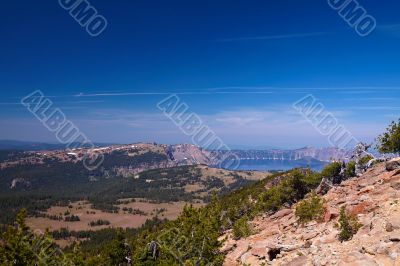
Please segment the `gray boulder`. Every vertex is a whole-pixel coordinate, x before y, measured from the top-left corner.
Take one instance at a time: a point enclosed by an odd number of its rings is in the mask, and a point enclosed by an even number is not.
[[[391,160],[386,163],[386,170],[389,171],[393,171],[399,169],[400,169],[400,158],[396,158]]]
[[[325,195],[333,186],[332,182],[327,178],[323,178],[319,186],[315,189],[316,194],[321,195]]]

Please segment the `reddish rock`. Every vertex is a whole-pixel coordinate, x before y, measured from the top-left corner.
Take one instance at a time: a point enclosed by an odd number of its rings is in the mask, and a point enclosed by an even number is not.
[[[369,224],[367,224],[363,226],[358,230],[357,234],[360,235],[365,235],[370,233],[371,231],[371,225]]]
[[[377,265],[374,261],[374,260],[368,257],[368,256],[356,251],[357,252],[352,252],[343,257],[342,259],[345,264],[343,265],[362,265],[364,266],[375,265],[373,266]]]
[[[354,215],[367,213],[368,211],[372,210],[374,205],[369,202],[363,202],[350,208],[350,213],[352,213]]]
[[[311,223],[304,226],[299,226],[295,223],[294,206],[292,210],[284,209],[271,216],[267,215],[264,219],[256,220],[258,233],[245,239],[237,241],[237,248],[228,252],[224,265],[240,265],[240,262],[258,266],[268,263],[268,259],[272,253],[274,258],[270,265],[289,265],[293,266],[302,265],[351,265],[365,266],[372,265],[400,265],[400,175],[394,176],[396,171],[386,172],[385,163],[380,163],[361,176],[353,179],[344,181],[341,186],[334,186],[324,197],[325,203],[324,223]],[[342,242],[338,240],[339,229],[337,227],[337,219],[339,215],[339,211],[342,206],[346,206],[347,211],[358,216],[359,221],[362,226],[350,241]],[[235,261],[236,264],[227,264]]]
[[[300,256],[291,261],[286,264],[288,266],[303,266],[307,264],[307,257],[305,256]]]
[[[396,260],[394,264],[396,266],[400,266],[400,255]]]
[[[388,218],[388,222],[393,225],[391,226],[395,229],[400,229],[400,213],[394,213]]]
[[[393,176],[395,176],[400,175],[400,169],[397,169],[393,174]]]
[[[313,232],[311,232],[303,235],[302,238],[304,240],[309,240],[315,238],[317,235],[318,237],[319,232],[315,231]]]
[[[247,242],[243,242],[238,245],[231,254],[231,256],[233,259],[234,260],[238,260],[242,255],[248,251],[249,247],[249,243]]]
[[[378,256],[375,256],[374,260],[379,264],[377,265],[382,265],[386,266],[386,265],[390,266],[394,265],[394,261],[389,258],[389,257],[381,255],[376,255]]]
[[[292,213],[293,211],[290,209],[282,209],[271,216],[270,219],[274,220],[275,219],[280,219]]]
[[[333,242],[337,241],[337,232],[333,231],[335,232],[333,232],[327,235],[320,238],[319,241],[320,243],[325,244],[333,243]]]
[[[367,193],[372,191],[375,190],[375,186],[371,185],[366,187],[365,187],[361,189],[359,194]]]
[[[400,190],[400,181],[395,181],[393,182],[392,182],[390,186],[394,189],[396,190]]]
[[[393,242],[400,242],[400,233],[394,233],[389,236],[389,240]]]
[[[331,208],[328,207],[325,212],[324,217],[324,222],[328,222],[332,220],[333,219],[334,219],[339,216],[339,211],[337,209]]]
[[[263,232],[263,237],[268,237],[281,234],[281,230],[280,232],[279,228],[275,227],[272,227],[271,229],[266,232]]]
[[[283,226],[281,227],[285,229],[287,228],[294,224],[297,220],[297,218],[293,216],[294,217],[289,218],[291,219],[283,220],[281,224]]]
[[[261,259],[266,258],[268,254],[267,249],[266,247],[258,247],[256,248],[252,248],[251,253],[252,255],[257,257]]]

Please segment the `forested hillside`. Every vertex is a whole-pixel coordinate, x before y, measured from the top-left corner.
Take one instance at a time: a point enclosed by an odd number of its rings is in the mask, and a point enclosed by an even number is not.
[[[161,160],[162,156],[145,153],[140,156],[136,156],[127,161],[126,156],[120,158],[117,154],[105,159],[104,164],[109,170],[88,171],[80,162],[61,162],[57,160],[47,160],[43,163],[33,165],[25,164],[6,167],[0,170],[0,224],[9,224],[15,217],[17,210],[21,208],[27,208],[29,216],[41,216],[43,212],[52,206],[68,206],[71,202],[83,200],[89,201],[94,209],[112,212],[118,211],[117,201],[126,198],[143,198],[155,202],[176,202],[180,201],[191,202],[195,200],[208,201],[211,191],[217,191],[220,195],[266,177],[268,173],[245,171],[232,171],[211,168],[206,166],[183,166],[161,169],[149,170],[132,175],[122,175],[119,170],[122,165],[132,165],[138,162],[145,162]]]
[[[223,262],[224,255],[218,251],[222,243],[218,240],[222,232],[230,228],[240,231],[246,231],[246,221],[261,212],[269,211],[274,212],[284,204],[292,204],[301,198],[320,183],[320,175],[310,170],[303,170],[297,169],[286,173],[273,175],[252,185],[240,189],[228,195],[219,198],[215,195],[210,204],[203,208],[194,208],[188,205],[176,221],[150,222],[140,230],[130,231],[104,231],[96,235],[89,235],[90,241],[82,243],[83,252],[73,253],[74,259],[84,260],[89,265],[116,265],[120,263],[127,263],[125,256],[131,259],[133,265],[163,265],[168,264],[177,265],[181,262],[190,265],[205,265],[209,262],[219,265]],[[70,247],[66,251],[76,250],[77,247]],[[110,235],[114,236],[113,241],[109,243]]]

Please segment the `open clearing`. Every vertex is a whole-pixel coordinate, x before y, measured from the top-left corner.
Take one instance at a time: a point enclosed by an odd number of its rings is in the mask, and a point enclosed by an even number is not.
[[[47,210],[46,214],[51,215],[56,215],[64,217],[66,212],[70,213],[67,215],[74,215],[79,217],[80,221],[70,222],[54,220],[43,217],[31,217],[27,219],[27,224],[33,229],[38,229],[44,231],[47,229],[51,231],[58,230],[62,228],[66,228],[71,231],[93,230],[97,230],[108,227],[135,228],[139,227],[144,224],[146,220],[155,217],[157,213],[160,219],[166,218],[170,220],[177,218],[187,202],[159,203],[142,202],[143,200],[138,199],[134,202],[124,202],[129,200],[122,200],[122,204],[116,205],[121,208],[118,213],[111,213],[105,212],[91,208],[91,203],[82,201],[73,203],[68,206],[62,207],[58,206],[54,206]],[[110,225],[94,226],[90,226],[90,223],[98,220],[105,220],[110,222]],[[139,210],[145,214],[133,214],[123,210],[124,207]],[[201,202],[192,205],[198,207],[202,206]]]

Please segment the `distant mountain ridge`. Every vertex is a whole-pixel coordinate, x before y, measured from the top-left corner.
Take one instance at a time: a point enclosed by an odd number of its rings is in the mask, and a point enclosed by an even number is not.
[[[332,147],[321,148],[307,147],[309,146],[298,149],[289,150],[279,149],[255,150],[236,150],[232,151],[241,159],[250,159],[257,160],[255,159],[278,160],[300,160],[306,158],[312,158],[321,161],[325,162],[335,160],[341,160],[346,159],[349,155],[350,151],[342,150],[338,148]]]
[[[341,149],[334,147],[317,148],[308,146],[297,149],[252,149],[246,150],[238,149],[230,151],[209,151],[195,145],[189,144],[178,144],[172,145],[152,143],[144,143],[128,144],[124,145],[116,144],[96,143],[95,146],[100,149],[95,149],[95,153],[106,153],[115,150],[124,150],[129,149],[134,145],[138,145],[145,149],[154,150],[154,147],[158,147],[160,152],[168,156],[168,159],[173,162],[179,162],[178,165],[206,164],[211,165],[215,163],[211,158],[221,158],[228,153],[233,153],[241,160],[282,160],[293,161],[313,158],[318,161],[327,162],[334,160],[344,160],[349,158],[351,151]],[[13,150],[36,151],[64,151],[67,145],[35,142],[8,140],[0,140],[0,150]]]
[[[59,143],[51,143],[41,142],[29,141],[7,140],[0,140],[0,150],[18,150],[31,151],[52,150],[58,150],[65,149],[67,145]],[[110,145],[114,144],[100,143],[94,143],[95,146],[101,147]],[[79,143],[74,144],[78,144],[74,146],[79,146]]]

